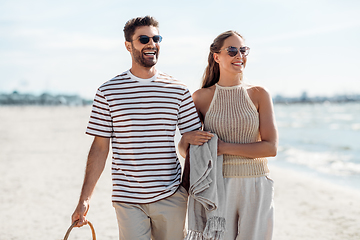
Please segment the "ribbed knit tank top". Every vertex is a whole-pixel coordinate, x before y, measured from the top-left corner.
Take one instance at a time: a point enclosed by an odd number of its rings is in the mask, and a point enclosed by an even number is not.
[[[247,91],[243,85],[239,85],[230,87],[223,87],[215,84],[216,87],[214,95],[204,119],[204,130],[216,133],[221,140],[230,143],[250,143],[260,141],[259,124],[259,116],[256,108],[252,101],[248,95]],[[250,158],[234,155],[228,155],[224,154],[223,159],[223,177],[257,177],[269,175],[269,170],[267,166],[267,158]]]

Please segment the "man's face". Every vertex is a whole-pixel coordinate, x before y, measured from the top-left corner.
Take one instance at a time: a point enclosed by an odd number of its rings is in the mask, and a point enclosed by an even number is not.
[[[130,51],[134,61],[141,66],[146,68],[150,68],[154,66],[157,62],[160,48],[159,42],[155,43],[153,37],[159,34],[158,29],[152,26],[143,26],[136,29],[131,42],[126,42],[126,44],[131,44],[126,47]],[[146,36],[150,37],[149,42],[144,44],[138,39],[142,36]]]

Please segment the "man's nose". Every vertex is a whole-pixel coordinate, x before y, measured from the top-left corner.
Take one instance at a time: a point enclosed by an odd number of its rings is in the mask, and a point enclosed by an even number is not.
[[[154,43],[156,42],[152,39],[154,38],[150,38],[148,44],[152,45],[153,46],[154,46],[158,43]]]

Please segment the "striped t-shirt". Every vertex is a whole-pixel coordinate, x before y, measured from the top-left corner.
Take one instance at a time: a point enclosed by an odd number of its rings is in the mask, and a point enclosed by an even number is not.
[[[186,86],[169,75],[159,72],[150,79],[141,79],[134,76],[129,70],[102,84],[98,90],[95,97],[89,122],[86,133],[91,135],[112,138],[112,155],[113,202],[134,203],[141,204],[154,202],[165,198],[173,194],[177,189],[180,183],[181,173],[181,166],[177,157],[174,140],[175,133],[177,125],[181,133],[199,129],[201,124],[189,91]]]

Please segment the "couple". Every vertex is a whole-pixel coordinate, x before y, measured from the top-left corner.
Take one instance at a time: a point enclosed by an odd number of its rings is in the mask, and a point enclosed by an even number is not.
[[[113,154],[112,161],[113,194],[112,199],[118,220],[120,239],[131,240],[143,239],[166,240],[185,239],[184,228],[188,196],[186,189],[180,185],[181,177],[181,167],[175,151],[174,136],[177,125],[182,136],[178,146],[180,153],[184,158],[189,145],[202,145],[211,139],[216,132],[218,138],[217,155],[223,155],[223,170],[226,198],[226,230],[224,239],[237,239],[252,240],[271,239],[273,222],[273,182],[268,178],[267,157],[276,155],[277,143],[277,135],[271,98],[268,92],[261,87],[243,85],[243,73],[249,51],[241,35],[233,31],[228,31],[219,35],[211,45],[207,66],[201,88],[191,96],[186,86],[174,78],[155,69],[158,58],[162,38],[159,34],[158,23],[153,17],[148,16],[130,19],[124,27],[125,45],[132,58],[132,68],[126,71],[101,85],[97,91],[86,133],[95,136],[88,156],[85,177],[78,204],[72,216],[72,222],[79,220],[77,227],[87,224],[86,215],[89,209],[89,202],[97,181],[104,168],[111,140]],[[203,124],[204,131],[200,130]]]

